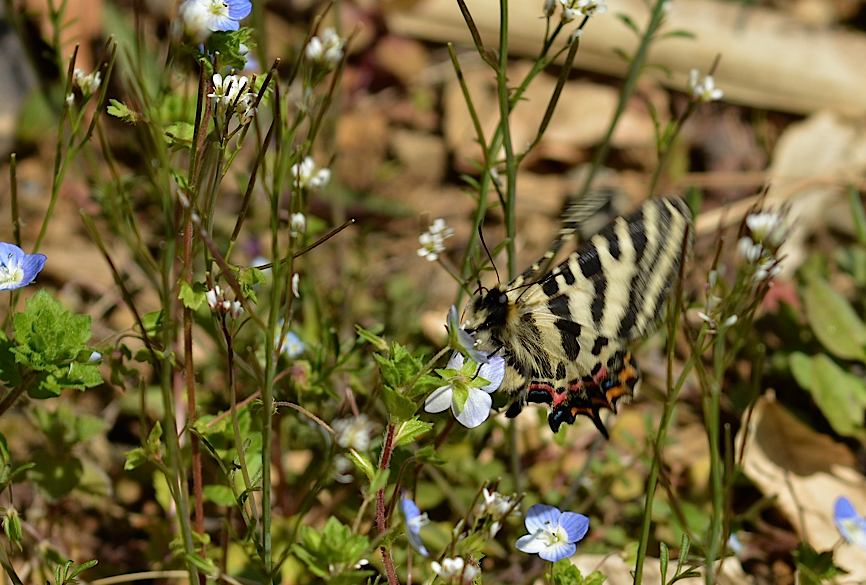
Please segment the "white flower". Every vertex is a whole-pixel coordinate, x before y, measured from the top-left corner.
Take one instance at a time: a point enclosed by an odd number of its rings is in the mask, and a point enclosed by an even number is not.
[[[367,451],[370,445],[372,429],[372,423],[369,418],[364,413],[353,417],[336,420],[331,424],[336,434],[336,441],[339,446],[347,449],[351,448],[357,451]]]
[[[490,492],[487,488],[483,488],[482,494],[483,500],[478,508],[481,515],[489,515],[496,520],[502,520],[510,513],[514,511],[514,506],[516,498],[513,496],[504,496],[496,491]]]
[[[65,99],[67,106],[71,107],[74,103],[75,99],[75,97],[73,93],[68,93]]]
[[[456,351],[449,360],[446,371],[451,370],[449,384],[436,389],[425,400],[425,411],[431,413],[439,413],[451,408],[456,419],[467,428],[475,428],[484,422],[489,416],[492,403],[491,394],[500,386],[505,374],[505,360],[500,356],[491,356],[488,363],[479,365],[469,361],[464,367],[464,356]]]
[[[296,183],[303,189],[319,189],[325,186],[330,180],[330,170],[326,168],[321,169],[317,169],[314,161],[312,157],[306,157],[302,162],[291,167],[291,173]]]
[[[292,213],[290,219],[290,230],[292,238],[297,238],[304,234],[306,230],[306,216],[302,213]]]
[[[95,94],[101,84],[101,73],[97,70],[89,74],[85,75],[81,69],[76,68],[73,73],[73,82],[80,88],[83,95],[88,96]]]
[[[760,244],[756,243],[749,237],[743,237],[738,242],[738,252],[747,262],[754,263],[758,261],[763,254],[764,250]]]
[[[754,241],[761,243],[765,242],[772,247],[777,247],[781,244],[785,234],[785,230],[781,216],[777,213],[768,211],[750,214],[746,218],[746,224]]]
[[[207,291],[205,296],[208,304],[211,310],[216,310],[220,301],[221,303],[222,297],[222,291],[220,285],[215,285],[214,288]]]
[[[579,12],[573,5],[574,4],[573,0],[559,0],[562,10],[561,15],[561,19],[564,23],[568,23],[574,20],[577,16]]]
[[[224,292],[219,285],[215,285],[213,289],[208,290],[205,294],[206,300],[211,311],[215,313],[220,313],[228,315],[233,318],[239,318],[243,312],[243,307],[239,300],[231,300],[227,298]]]
[[[291,280],[291,288],[294,298],[300,298],[299,291],[299,282],[300,278],[299,273],[294,273]]]
[[[753,276],[754,281],[758,283],[774,278],[781,272],[781,268],[778,263],[778,260],[774,257],[768,258],[770,259],[765,260],[759,264]]]
[[[237,101],[235,106],[235,110],[243,124],[249,123],[254,117],[257,112],[257,108],[255,105],[257,98],[257,94],[248,92],[241,96]]]
[[[416,251],[419,257],[423,257],[432,262],[436,261],[438,257],[445,249],[444,241],[454,235],[454,230],[446,226],[445,220],[441,218],[437,218],[426,231],[419,236],[419,242],[422,247]]]
[[[333,66],[337,65],[343,56],[344,41],[339,36],[333,28],[327,28],[322,32],[321,37],[315,36],[310,40],[306,48],[305,53],[309,60]]]
[[[700,73],[697,69],[690,70],[689,87],[692,94],[699,102],[708,102],[720,100],[724,94],[722,90],[715,87],[713,76],[708,75],[701,80]]]
[[[578,0],[576,7],[584,16],[591,16],[595,14],[602,14],[606,12],[608,8],[604,0]]]
[[[337,482],[345,484],[350,483],[354,480],[352,473],[355,468],[352,462],[348,458],[341,454],[334,455],[333,464],[335,476],[334,478]]]
[[[213,99],[218,103],[227,106],[234,104],[236,100],[240,97],[241,93],[246,92],[249,87],[249,79],[245,76],[228,75],[224,79],[220,73],[215,73],[213,76],[214,91],[206,96]]]
[[[544,0],[543,7],[543,15],[547,18],[551,17],[554,14],[557,1],[555,0]]]
[[[467,584],[472,582],[481,570],[475,565],[470,563],[466,563],[462,557],[450,558],[447,557],[443,559],[441,564],[435,561],[431,562],[431,568],[441,579],[446,581],[454,579],[459,579],[462,584]]]

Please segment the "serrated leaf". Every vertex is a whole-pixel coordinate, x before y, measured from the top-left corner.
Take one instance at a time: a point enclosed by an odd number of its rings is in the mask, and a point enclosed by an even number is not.
[[[376,469],[372,462],[364,455],[358,452],[354,449],[349,449],[348,456],[357,469],[364,473],[368,480],[372,482],[376,473]]]
[[[130,471],[135,469],[147,462],[147,452],[141,447],[137,447],[127,452],[123,470]]]
[[[789,358],[791,371],[799,385],[809,392],[825,417],[836,432],[844,436],[863,437],[863,417],[866,406],[866,381],[845,371],[826,355],[822,354],[810,357],[796,351]]]
[[[426,433],[433,427],[432,423],[420,421],[416,416],[411,419],[401,423],[395,435],[394,445],[399,446],[413,442],[417,438]]]
[[[816,275],[809,278],[803,295],[807,319],[817,338],[828,351],[837,357],[845,359],[854,359],[866,362],[866,326],[845,298],[830,287],[829,282]]]
[[[192,284],[182,281],[178,295],[178,299],[182,302],[184,306],[194,311],[196,311],[205,301],[205,297],[207,290],[205,284],[196,282]]]
[[[397,421],[404,421],[412,418],[417,410],[415,403],[388,386],[383,387],[383,396],[387,411],[391,418]]]
[[[106,109],[107,113],[111,116],[118,118],[127,123],[133,124],[139,120],[140,116],[123,103],[115,99],[109,99],[109,104]]]

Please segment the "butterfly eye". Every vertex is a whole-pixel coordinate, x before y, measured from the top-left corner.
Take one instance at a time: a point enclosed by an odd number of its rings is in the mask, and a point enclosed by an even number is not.
[[[506,304],[507,302],[507,297],[505,294],[501,294],[498,300],[500,304]]]

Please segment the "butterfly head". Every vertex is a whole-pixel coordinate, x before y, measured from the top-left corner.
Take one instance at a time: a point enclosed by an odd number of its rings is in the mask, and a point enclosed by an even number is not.
[[[498,286],[490,289],[482,289],[473,297],[468,306],[465,322],[465,330],[473,335],[478,342],[479,348],[486,351],[496,351],[498,343],[493,340],[500,337],[499,333],[504,328],[513,309],[513,304],[503,288]]]

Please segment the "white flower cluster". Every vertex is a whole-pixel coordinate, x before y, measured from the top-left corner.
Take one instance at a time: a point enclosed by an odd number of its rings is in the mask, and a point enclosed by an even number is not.
[[[308,59],[313,62],[326,65],[329,68],[336,66],[343,57],[345,44],[333,28],[326,28],[320,36],[315,36],[311,38],[305,50],[305,54]]]
[[[490,491],[484,487],[482,493],[483,500],[479,506],[479,516],[488,516],[492,519],[492,523],[489,528],[491,538],[495,536],[501,527],[503,521],[510,515],[516,512],[517,497],[515,495],[509,496],[505,496],[496,491]]]
[[[101,73],[97,69],[89,74],[85,74],[81,69],[76,68],[73,73],[73,82],[81,91],[85,97],[95,94],[98,90],[101,84]]]
[[[213,77],[213,91],[206,96],[213,99],[217,105],[227,108],[234,108],[242,123],[248,123],[256,113],[256,104],[257,95],[251,89],[251,85],[247,76],[228,75],[224,77],[217,72]]]
[[[589,17],[598,14],[603,14],[609,9],[604,0],[558,0],[562,10],[561,17],[562,21],[566,23],[573,21],[579,16]],[[543,10],[546,17],[552,16],[555,10],[555,2],[551,0],[545,0]]]
[[[233,318],[239,318],[243,312],[243,308],[241,304],[238,300],[230,300],[225,296],[224,292],[219,285],[215,285],[213,289],[207,291],[205,295],[208,305],[213,313],[217,313],[226,314]]]
[[[293,238],[300,238],[306,231],[306,216],[302,213],[299,212],[291,214],[290,221],[290,233]]]
[[[364,414],[360,414],[349,418],[338,419],[332,422],[332,426],[336,434],[336,441],[339,446],[348,449],[350,448],[362,452],[369,450],[373,428],[371,420]]]
[[[699,102],[705,103],[719,100],[724,96],[724,92],[715,86],[714,78],[711,74],[701,78],[700,72],[696,69],[691,69],[689,79],[689,86],[692,96]]]
[[[737,244],[739,254],[747,263],[755,265],[754,282],[760,282],[771,279],[779,274],[780,270],[778,254],[779,248],[784,240],[786,231],[782,218],[778,213],[771,211],[763,211],[751,214],[746,217],[746,226],[750,235],[742,237]]]
[[[441,563],[435,561],[431,562],[431,567],[433,571],[438,577],[444,581],[458,582],[462,585],[472,583],[475,578],[479,573],[480,569],[477,565],[465,561],[460,557],[451,558],[447,557],[442,559]]]
[[[300,163],[292,165],[291,172],[293,178],[293,182],[302,189],[318,190],[327,185],[331,177],[331,173],[329,169],[325,168],[318,169],[313,158],[308,156]]]
[[[425,258],[430,262],[434,262],[445,249],[444,241],[448,238],[454,236],[454,230],[448,227],[443,218],[437,218],[426,231],[419,236],[419,242],[422,246],[417,252],[418,256]]]

